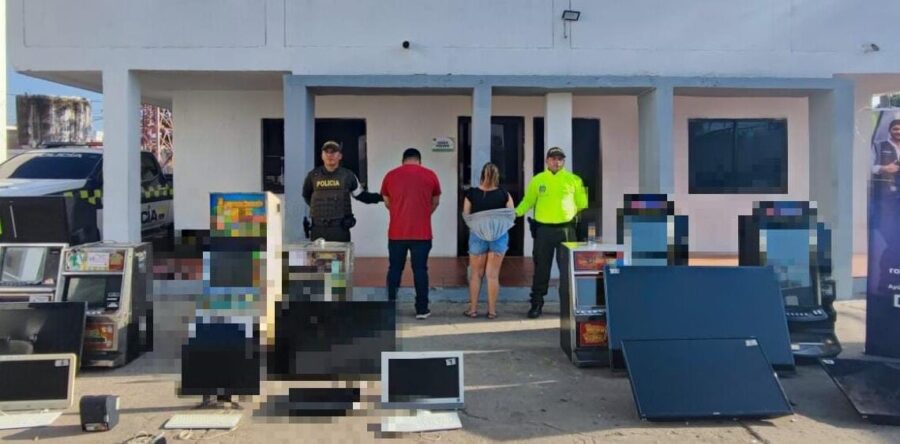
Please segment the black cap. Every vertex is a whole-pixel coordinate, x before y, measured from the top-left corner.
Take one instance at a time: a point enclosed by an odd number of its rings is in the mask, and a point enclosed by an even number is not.
[[[561,148],[557,147],[551,147],[547,152],[546,156],[547,158],[552,157],[560,157],[565,158],[566,156],[564,152]]]
[[[340,152],[342,151],[342,147],[338,142],[329,140],[325,142],[322,147],[322,151],[335,151]]]
[[[402,161],[411,158],[417,159],[421,162],[421,154],[419,150],[411,147],[412,148],[407,148],[403,153]]]

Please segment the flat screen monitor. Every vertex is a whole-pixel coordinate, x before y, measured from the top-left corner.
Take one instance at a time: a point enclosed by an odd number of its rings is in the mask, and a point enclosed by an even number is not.
[[[462,352],[386,352],[381,355],[381,402],[384,407],[391,408],[454,409],[464,407],[464,358]]]
[[[87,275],[85,276],[70,276],[66,278],[64,301],[84,302],[87,303],[88,309],[102,309],[107,307],[109,302],[114,302],[118,303],[121,297],[122,285],[122,275]]]
[[[256,395],[260,393],[261,368],[260,361],[258,328],[250,322],[238,322],[234,320],[229,322],[198,322],[193,325],[192,332],[187,344],[182,346],[182,370],[179,394],[187,396],[214,395],[224,396],[231,395]]]
[[[7,286],[20,284],[25,285],[45,285],[54,286],[59,273],[61,247],[29,245],[6,245],[0,254],[0,282]]]
[[[77,360],[74,354],[40,354],[0,356],[0,411],[51,409],[65,409],[71,407],[74,397],[74,382]]]
[[[396,306],[394,301],[296,301],[287,300],[276,303],[275,313],[275,339],[269,351],[267,370],[271,380],[311,380],[376,379],[381,372],[381,353],[396,350]]]
[[[85,324],[86,306],[85,302],[60,302],[26,303],[15,302],[0,304],[0,355],[5,354],[71,353],[77,357],[81,356]]]
[[[815,254],[812,250],[811,244],[813,233],[810,229],[767,229],[760,232],[762,249],[765,253],[765,264],[771,266],[774,270],[782,292],[786,306],[806,308],[822,306],[817,293],[816,283],[813,279],[815,268]]]

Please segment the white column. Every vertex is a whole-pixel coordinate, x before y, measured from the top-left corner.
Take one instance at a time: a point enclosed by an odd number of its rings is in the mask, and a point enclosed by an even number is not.
[[[137,242],[141,240],[140,189],[140,112],[141,98],[140,85],[135,73],[126,69],[103,70],[104,133],[103,190],[103,237],[104,241]]]
[[[641,193],[657,193],[670,194],[674,192],[674,158],[672,142],[674,96],[673,87],[666,85],[659,85],[654,89],[639,96],[638,101],[639,123],[639,189]]]
[[[484,164],[491,161],[491,126],[492,104],[492,94],[491,87],[487,85],[480,85],[473,89],[472,104],[471,147],[470,169],[471,173],[470,183],[473,187],[478,186],[480,181],[480,172]]]
[[[0,137],[0,162],[7,160],[7,152],[8,148],[7,143],[7,57],[6,45],[7,47],[6,32],[6,2],[0,2],[0,116],[2,116],[3,125],[2,126],[3,130],[2,137]]]
[[[852,297],[852,270],[853,196],[852,191],[853,177],[854,93],[852,84],[848,81],[842,81],[834,90],[813,93],[809,99],[809,144],[810,148],[809,163],[810,198],[818,203],[819,220],[825,222],[832,231],[832,253],[833,277],[836,282],[836,297],[843,299]]]
[[[302,185],[308,171],[312,169],[314,156],[315,100],[315,95],[310,92],[304,84],[292,76],[286,75],[284,81],[283,101],[285,126],[284,155],[284,182],[285,188],[284,243],[296,243],[305,240],[302,223],[303,217],[308,215],[308,208],[302,196]]]
[[[560,147],[566,154],[567,158],[571,163],[572,157],[572,105],[573,97],[572,93],[548,93],[545,97],[545,117],[544,140],[545,152],[553,147]],[[571,164],[568,169],[571,170]]]

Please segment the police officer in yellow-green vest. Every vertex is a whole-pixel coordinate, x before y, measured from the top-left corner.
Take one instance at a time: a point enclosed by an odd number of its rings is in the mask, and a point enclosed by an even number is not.
[[[351,241],[350,230],[357,222],[352,213],[351,197],[368,204],[382,202],[381,194],[366,192],[360,184],[356,175],[348,169],[341,167],[342,151],[341,145],[333,141],[323,143],[321,157],[324,164],[309,172],[304,182],[302,193],[304,199],[310,208],[311,225],[304,221],[304,228],[310,240],[322,238],[327,241],[346,242]]]
[[[540,317],[548,287],[553,257],[557,255],[557,264],[562,253],[561,242],[575,241],[575,226],[577,214],[588,206],[588,195],[580,177],[564,169],[565,153],[559,147],[552,147],[547,152],[545,161],[546,167],[545,171],[534,176],[528,187],[522,200],[516,208],[516,216],[522,216],[534,208],[534,217],[532,231],[534,238],[534,247],[533,251],[534,271],[531,293],[531,307],[527,314],[528,319]]]

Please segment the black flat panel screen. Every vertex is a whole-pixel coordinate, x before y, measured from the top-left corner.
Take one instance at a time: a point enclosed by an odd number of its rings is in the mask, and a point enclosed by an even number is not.
[[[0,403],[19,401],[55,400],[64,400],[68,398],[69,365],[71,365],[70,360],[48,359],[44,360],[0,361]],[[22,381],[35,381],[39,383],[26,384]],[[60,361],[69,363],[65,365],[60,365]]]
[[[111,302],[118,304],[121,298],[122,286],[122,275],[96,275],[94,276],[70,276],[66,278],[64,300],[69,301],[86,302],[89,309],[101,309],[106,308],[108,303]]]
[[[381,351],[395,351],[396,341],[396,309],[394,301],[338,301],[334,302],[312,301],[284,301],[276,304],[274,345],[270,347],[268,358],[268,373],[272,378],[286,380],[334,379],[348,377],[364,377],[372,380],[381,374]]]
[[[0,303],[0,354],[63,353],[70,353],[80,358],[81,354],[84,334],[86,306],[84,302],[48,302],[44,303]],[[22,353],[22,346],[26,347],[30,352]]]
[[[741,337],[756,337],[773,366],[780,369],[793,369],[794,365],[782,296],[773,269],[766,267],[626,266],[607,270],[605,276],[610,350],[616,353],[624,340],[675,339],[699,339]]]
[[[261,254],[250,251],[210,251],[210,287],[255,287],[259,283],[254,283],[253,275],[254,267],[254,256]]]
[[[834,381],[860,415],[872,422],[877,424],[900,425],[900,364],[896,363],[851,359],[822,360],[823,368]]]
[[[259,338],[255,330],[248,333],[248,325],[233,323],[197,323],[194,337],[189,338],[188,343],[182,346],[182,369],[180,395],[254,395],[259,393],[261,366],[258,344]]]
[[[413,402],[428,399],[459,398],[459,376],[460,366],[458,360],[454,357],[439,357],[435,358],[401,359],[389,359],[388,402]]]
[[[656,420],[681,420],[703,418],[763,418],[790,415],[792,410],[780,384],[756,339],[691,339],[687,340],[626,340],[622,344],[638,412],[643,419]]]

